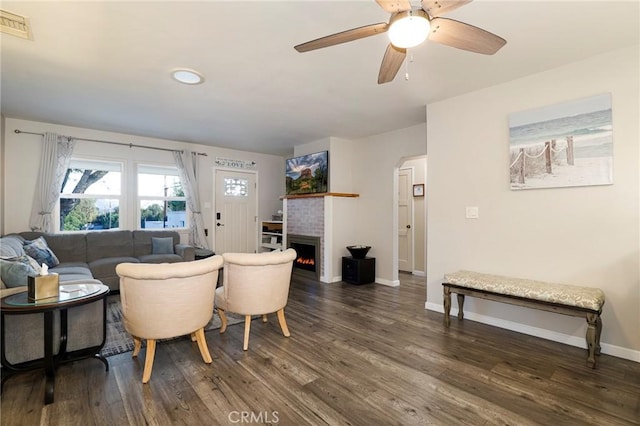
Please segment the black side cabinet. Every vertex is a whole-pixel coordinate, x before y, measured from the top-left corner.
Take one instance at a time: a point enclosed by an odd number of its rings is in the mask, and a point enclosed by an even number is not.
[[[342,257],[342,280],[352,284],[365,284],[375,282],[375,258],[370,257],[366,257],[362,259],[355,259],[352,257]]]

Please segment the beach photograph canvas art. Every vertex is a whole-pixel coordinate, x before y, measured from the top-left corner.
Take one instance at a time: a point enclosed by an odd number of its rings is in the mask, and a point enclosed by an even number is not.
[[[511,114],[509,118],[510,152],[510,186],[513,190],[601,185],[613,184],[613,139],[611,93],[607,93],[582,99]]]

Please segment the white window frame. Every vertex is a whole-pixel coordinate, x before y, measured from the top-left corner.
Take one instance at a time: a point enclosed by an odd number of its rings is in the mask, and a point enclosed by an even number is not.
[[[80,157],[72,157],[69,168],[74,168],[117,171],[120,173],[120,186],[118,195],[108,194],[90,194],[66,193],[60,192],[58,196],[58,200],[56,204],[54,217],[55,223],[55,232],[62,233],[93,232],[104,231],[108,229],[65,230],[62,230],[60,226],[61,213],[60,210],[60,198],[66,198],[89,199],[118,199],[118,213],[119,219],[118,228],[112,228],[112,230],[119,230],[126,229],[126,217],[127,211],[126,206],[125,181],[126,177],[125,168],[125,164],[122,160],[98,158]]]
[[[146,229],[141,227],[141,202],[146,200],[151,201],[159,200],[168,202],[173,201],[183,201],[185,204],[185,212],[184,227],[160,228],[176,231],[183,231],[189,228],[189,223],[190,211],[186,200],[186,196],[179,197],[173,196],[154,196],[140,195],[140,186],[139,174],[155,174],[169,176],[176,176],[180,179],[183,190],[186,188],[182,180],[178,168],[174,166],[155,164],[137,163],[135,173],[135,183],[136,193],[135,200],[136,222],[136,229]],[[165,215],[167,213],[165,209]]]

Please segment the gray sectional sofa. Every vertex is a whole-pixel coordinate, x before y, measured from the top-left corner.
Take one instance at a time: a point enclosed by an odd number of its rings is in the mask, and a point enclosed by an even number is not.
[[[128,262],[135,263],[170,263],[194,260],[195,256],[194,247],[180,243],[180,236],[177,232],[160,230],[150,231],[137,230],[133,231],[123,230],[119,231],[97,231],[85,233],[53,234],[45,234],[37,232],[24,232],[17,234],[11,234],[0,239],[0,255],[7,257],[6,251],[9,244],[1,242],[7,238],[21,238],[25,240],[34,240],[41,236],[45,239],[48,246],[61,263],[49,270],[59,274],[61,282],[91,278],[99,280],[113,291],[119,289],[119,279],[115,271],[116,266],[120,263]],[[166,253],[158,254],[153,252],[153,238],[169,238],[173,239],[173,253]]]
[[[61,263],[49,271],[59,273],[61,283],[102,283],[114,290],[119,290],[119,279],[115,271],[117,264],[125,262],[162,263],[169,263],[194,260],[195,256],[194,247],[180,244],[179,233],[172,231],[98,231],[86,233],[60,234],[46,234],[31,232],[12,234],[0,238],[0,258],[14,258],[25,254],[23,244],[25,240],[34,240],[42,236],[51,250]],[[44,356],[43,347],[43,313],[19,315],[5,315],[3,331],[4,354],[8,363],[16,365],[40,359]],[[76,351],[101,345],[103,324],[102,303],[98,301],[91,304],[70,308],[68,312],[69,329],[66,343],[68,351]],[[173,253],[153,253],[153,238],[173,238]],[[1,298],[27,289],[26,285],[7,288],[2,280]],[[54,353],[58,353],[60,335],[58,327],[54,327]],[[55,312],[55,322],[59,322],[59,313]]]

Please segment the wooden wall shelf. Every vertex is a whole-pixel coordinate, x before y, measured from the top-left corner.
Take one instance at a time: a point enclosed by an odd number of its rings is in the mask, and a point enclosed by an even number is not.
[[[287,199],[310,198],[314,198],[331,196],[334,197],[347,197],[352,198],[359,197],[359,194],[345,193],[328,192],[324,193],[300,194],[280,196],[280,199]]]

